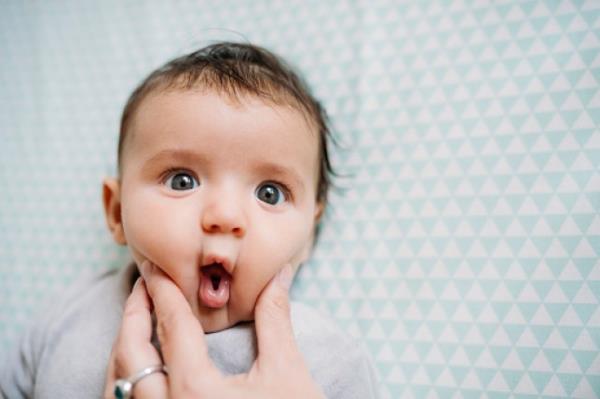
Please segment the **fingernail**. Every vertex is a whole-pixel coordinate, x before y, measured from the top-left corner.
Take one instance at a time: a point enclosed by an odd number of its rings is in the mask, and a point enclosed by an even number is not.
[[[150,264],[148,260],[144,260],[139,266],[139,270],[142,277],[146,277],[149,274]]]
[[[137,286],[138,287],[141,284],[142,278],[143,277],[138,277],[135,282],[132,290],[135,290]]]
[[[282,268],[278,273],[276,277],[277,280],[285,290],[289,290],[290,287],[293,279],[293,272],[292,268],[290,264],[288,264]]]

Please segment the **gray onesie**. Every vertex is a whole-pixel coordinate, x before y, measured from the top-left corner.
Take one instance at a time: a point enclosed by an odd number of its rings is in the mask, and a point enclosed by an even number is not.
[[[61,301],[51,305],[48,310],[24,336],[18,349],[9,360],[0,362],[0,392],[4,398],[102,398],[106,369],[113,342],[119,329],[124,304],[136,275],[135,264],[122,269],[106,272],[90,281],[78,283]],[[305,358],[313,377],[328,398],[368,399],[376,397],[376,383],[371,362],[363,346],[344,333],[331,321],[307,306],[293,301],[291,311],[293,327],[298,345]],[[253,323],[245,323],[217,333],[207,334],[206,339],[210,355],[217,367],[227,374],[234,374],[248,371],[256,357],[256,342]]]

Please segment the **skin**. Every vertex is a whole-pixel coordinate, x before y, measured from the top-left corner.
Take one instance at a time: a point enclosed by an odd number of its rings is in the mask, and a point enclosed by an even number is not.
[[[197,89],[150,94],[142,103],[134,116],[126,143],[120,179],[109,178],[104,181],[103,192],[107,223],[115,241],[128,247],[133,258],[139,266],[147,260],[172,281],[182,294],[204,332],[214,332],[230,327],[241,321],[253,320],[258,296],[284,265],[290,264],[293,274],[310,253],[315,225],[323,207],[316,200],[318,173],[318,134],[301,112],[287,105],[275,105],[251,96],[244,96],[236,100],[215,92]],[[222,308],[210,308],[199,297],[202,265],[215,258],[225,261],[232,276],[229,301]],[[282,190],[276,205],[268,203],[257,196],[257,190],[265,188],[265,183]],[[184,190],[175,190],[171,184],[183,175],[193,184]]]
[[[129,376],[147,366],[163,363],[161,357],[150,342],[152,331],[151,311],[156,312],[157,332],[168,374],[154,373],[137,382],[132,390],[135,398],[182,398],[231,399],[236,398],[259,399],[281,398],[298,399],[323,399],[324,395],[314,381],[295,342],[290,317],[288,292],[293,276],[291,265],[287,265],[272,279],[259,296],[256,314],[256,330],[258,346],[258,356],[248,373],[225,377],[214,365],[209,357],[202,327],[193,314],[189,305],[176,285],[157,267],[145,261],[140,268],[142,278],[138,279],[125,305],[122,325],[111,354],[104,393],[104,398],[114,398],[113,389],[116,379],[120,376]]]

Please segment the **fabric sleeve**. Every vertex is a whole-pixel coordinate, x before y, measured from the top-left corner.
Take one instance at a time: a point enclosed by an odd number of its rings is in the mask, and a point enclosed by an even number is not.
[[[7,399],[30,398],[34,397],[34,391],[36,367],[36,358],[35,329],[30,327],[25,333],[21,339],[17,347],[10,350],[5,357],[6,361],[0,362],[0,397]]]
[[[330,357],[333,361],[329,366],[330,377],[326,393],[327,399],[375,399],[379,398],[377,380],[373,363],[364,346],[357,340],[350,340],[341,345],[337,345],[337,353]],[[343,358],[345,361],[338,361]]]

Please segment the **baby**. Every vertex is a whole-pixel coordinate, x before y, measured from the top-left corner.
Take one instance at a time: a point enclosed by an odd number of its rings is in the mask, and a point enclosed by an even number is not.
[[[148,260],[160,268],[180,289],[203,327],[212,360],[225,374],[247,372],[257,354],[253,323],[255,304],[263,288],[285,264],[291,264],[295,272],[311,253],[317,226],[326,205],[332,171],[327,153],[328,129],[325,112],[303,82],[284,62],[267,50],[248,44],[218,43],[176,59],[150,74],[132,94],[123,111],[118,152],[119,177],[104,180],[103,199],[107,222],[114,241],[128,247],[135,263],[118,271],[112,271],[74,289],[61,305],[53,306],[26,336],[14,361],[4,362],[0,382],[0,391],[7,397],[101,397],[109,353],[119,328],[123,305],[138,274],[136,265]],[[296,339],[314,378],[328,398],[369,398],[375,394],[373,373],[367,356],[353,340],[339,331],[334,324],[303,304],[292,303],[292,320]]]

